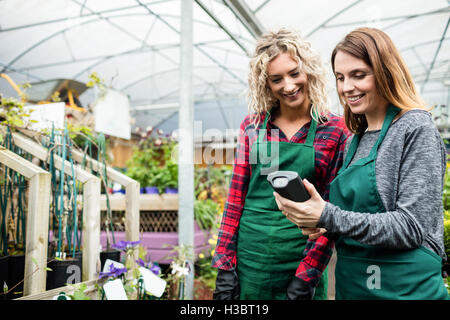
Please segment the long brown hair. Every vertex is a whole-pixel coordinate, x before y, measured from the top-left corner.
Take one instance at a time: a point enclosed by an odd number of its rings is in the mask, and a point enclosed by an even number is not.
[[[335,68],[334,63],[337,52],[342,51],[362,60],[373,69],[376,86],[378,93],[390,103],[401,109],[426,109],[425,104],[416,89],[411,75],[403,59],[389,36],[379,29],[365,27],[356,29],[345,36],[343,40],[337,44],[332,53],[331,63],[334,74]],[[354,133],[360,133],[365,131],[367,127],[367,121],[364,114],[353,114],[343,98],[339,96],[340,102],[344,108],[344,115],[346,124],[350,131]]]

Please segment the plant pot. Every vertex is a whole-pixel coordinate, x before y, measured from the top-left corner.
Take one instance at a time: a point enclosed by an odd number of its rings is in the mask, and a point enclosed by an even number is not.
[[[82,261],[81,257],[76,256],[82,253],[77,253],[75,258],[68,258],[64,260],[52,260],[48,262],[48,267],[53,271],[47,271],[47,276],[46,289],[49,290],[65,286],[68,284],[73,284],[81,282],[82,276]]]
[[[10,255],[8,261],[8,280],[7,282],[8,286],[8,290],[12,290],[8,295],[8,299],[15,299],[23,296],[23,286],[25,263],[25,254],[20,254],[18,255]]]
[[[148,194],[159,194],[159,191],[157,187],[153,186],[147,186],[149,187],[145,187],[145,193]]]
[[[106,260],[109,259],[115,261],[120,262],[121,253],[122,252],[114,249],[110,249],[100,252],[101,269],[99,270],[103,270]]]
[[[0,289],[3,294],[3,289],[4,283],[8,284],[8,272],[9,266],[8,268],[9,260],[9,256],[0,256]],[[2,300],[6,299],[6,297],[2,295],[0,295],[0,300]]]
[[[170,194],[177,194],[178,192],[178,188],[174,188],[166,187],[165,189],[165,193]]]

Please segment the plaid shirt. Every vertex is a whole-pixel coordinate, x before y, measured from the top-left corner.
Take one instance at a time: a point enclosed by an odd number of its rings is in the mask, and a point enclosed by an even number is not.
[[[248,115],[241,124],[230,187],[219,230],[217,244],[212,261],[212,266],[223,270],[233,270],[236,266],[237,237],[240,218],[243,211],[247,190],[251,175],[251,165],[248,160],[251,147],[258,137],[252,120],[252,116]],[[346,128],[342,117],[329,114],[325,123],[318,123],[314,140],[315,156],[315,187],[322,196],[324,200],[328,201],[329,185],[342,165],[345,142],[350,133]],[[314,241],[308,240],[303,255],[296,272],[296,276],[316,286],[323,271],[326,267],[331,257],[334,242],[326,237],[322,236]],[[266,140],[271,141],[282,141],[296,143],[304,143],[306,139],[311,122],[303,126],[289,141],[282,131],[269,119],[267,126],[267,133]],[[261,128],[265,116],[260,121]]]

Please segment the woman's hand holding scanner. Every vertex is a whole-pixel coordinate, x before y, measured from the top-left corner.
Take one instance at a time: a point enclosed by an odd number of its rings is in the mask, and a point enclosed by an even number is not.
[[[279,208],[286,216],[290,221],[299,226],[310,228],[315,228],[320,218],[322,213],[325,206],[325,202],[315,188],[310,182],[303,178],[303,183],[307,191],[311,196],[309,200],[302,202],[295,202],[285,198],[276,192],[274,192],[275,199],[277,204]]]

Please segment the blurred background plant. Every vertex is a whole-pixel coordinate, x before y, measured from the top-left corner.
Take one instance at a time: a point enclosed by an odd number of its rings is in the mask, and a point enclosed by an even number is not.
[[[192,247],[184,245],[178,246],[168,245],[163,246],[172,248],[171,252],[174,254],[164,258],[172,260],[169,268],[166,273],[165,278],[167,282],[165,297],[169,300],[184,300],[184,289],[186,281],[186,277],[189,273],[191,271],[189,267],[188,260],[192,261],[193,259],[190,253]]]
[[[155,131],[150,127],[144,132],[138,128],[137,133],[140,134],[140,140],[133,150],[133,154],[126,164],[127,169],[126,174],[139,182],[141,187],[153,186],[158,188],[159,193],[163,193],[166,188],[178,188],[178,166],[175,159],[171,156],[175,150],[177,143],[170,135],[164,135],[160,129]]]
[[[447,162],[446,169],[446,173],[444,179],[443,201],[444,211],[444,243],[446,251],[447,256],[450,257],[450,162]]]

